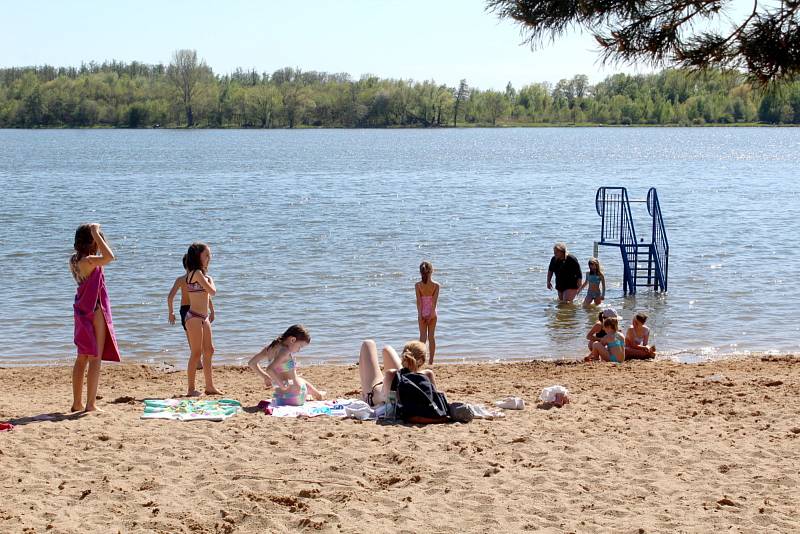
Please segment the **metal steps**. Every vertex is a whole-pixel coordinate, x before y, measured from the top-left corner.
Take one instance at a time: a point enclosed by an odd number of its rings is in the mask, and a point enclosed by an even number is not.
[[[656,290],[666,291],[668,280],[668,263],[669,247],[660,206],[655,188],[650,188],[645,200],[630,200],[625,187],[600,187],[596,194],[596,209],[601,218],[601,238],[597,245],[614,246],[620,249],[623,262],[623,291],[627,294],[635,294],[637,286],[652,287]],[[646,203],[648,212],[651,218],[651,242],[637,240],[634,222],[631,212],[631,203]]]

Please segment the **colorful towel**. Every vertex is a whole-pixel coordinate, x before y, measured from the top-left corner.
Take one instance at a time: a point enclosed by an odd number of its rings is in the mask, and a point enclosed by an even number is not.
[[[144,403],[144,412],[140,418],[145,419],[167,419],[184,421],[197,420],[222,421],[242,411],[241,403],[231,399],[206,400],[192,399],[146,399]]]
[[[271,409],[271,415],[275,417],[314,417],[318,416],[347,417],[345,407],[350,404],[353,400],[345,399],[335,399],[323,401],[308,401],[301,406],[275,406],[267,401],[261,401],[259,405],[267,414]]]

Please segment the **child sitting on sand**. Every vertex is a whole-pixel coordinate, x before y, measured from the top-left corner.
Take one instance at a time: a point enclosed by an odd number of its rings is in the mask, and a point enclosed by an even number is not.
[[[276,406],[299,406],[305,403],[309,394],[315,400],[323,400],[326,392],[317,390],[312,384],[297,374],[294,355],[311,342],[310,334],[304,326],[299,324],[290,326],[281,336],[275,339],[250,359],[248,366],[262,378],[266,387],[274,388],[273,401]],[[258,364],[263,359],[271,360],[266,369],[262,369]]]
[[[603,322],[603,329],[608,333],[601,340],[593,342],[592,347],[592,352],[583,361],[594,361],[599,360],[620,363],[624,362],[625,358],[625,339],[619,331],[619,323],[617,318],[606,318]]]
[[[604,275],[600,262],[597,258],[591,257],[588,262],[589,270],[586,274],[585,280],[578,290],[578,294],[582,291],[584,287],[588,287],[586,296],[583,302],[583,306],[588,306],[593,303],[599,305],[603,302],[605,295],[605,291],[606,287]]]
[[[656,349],[654,345],[648,345],[650,330],[645,324],[648,318],[647,313],[639,312],[633,318],[631,327],[628,328],[625,338],[625,349],[626,357],[630,359],[651,359],[655,357]]]
[[[621,317],[613,308],[607,308],[599,313],[597,321],[586,335],[586,339],[588,340],[588,349],[591,351],[594,342],[602,339],[607,333],[603,328],[603,321],[607,318],[616,318],[620,321]]]

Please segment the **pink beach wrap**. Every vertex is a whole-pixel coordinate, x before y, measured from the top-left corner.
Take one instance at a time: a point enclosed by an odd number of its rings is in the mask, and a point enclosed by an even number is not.
[[[93,323],[94,311],[98,302],[102,310],[108,332],[104,345],[102,360],[120,362],[120,355],[115,336],[112,319],[111,308],[102,267],[97,267],[92,272],[77,288],[74,305],[74,342],[77,347],[78,354],[97,355],[97,341],[95,336]]]

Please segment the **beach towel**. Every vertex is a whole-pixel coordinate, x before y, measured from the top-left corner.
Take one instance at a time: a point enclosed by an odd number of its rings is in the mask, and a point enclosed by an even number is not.
[[[202,420],[215,421],[222,421],[242,411],[241,403],[235,400],[229,399],[208,400],[192,399],[146,399],[144,403],[144,412],[140,418],[145,419],[166,419],[184,421]]]
[[[120,362],[119,350],[115,336],[111,308],[102,267],[98,267],[78,286],[73,306],[74,312],[74,340],[78,354],[97,355],[97,341],[95,337],[93,322],[95,308],[99,304],[105,320],[108,332],[105,341],[101,359],[107,361]]]
[[[270,409],[272,417],[313,417],[320,416],[343,417],[347,417],[346,408],[353,401],[348,399],[334,399],[323,401],[309,401],[300,406],[276,406],[273,404],[265,404],[270,401],[262,401],[259,406],[264,405]],[[265,408],[265,413],[268,413]]]

